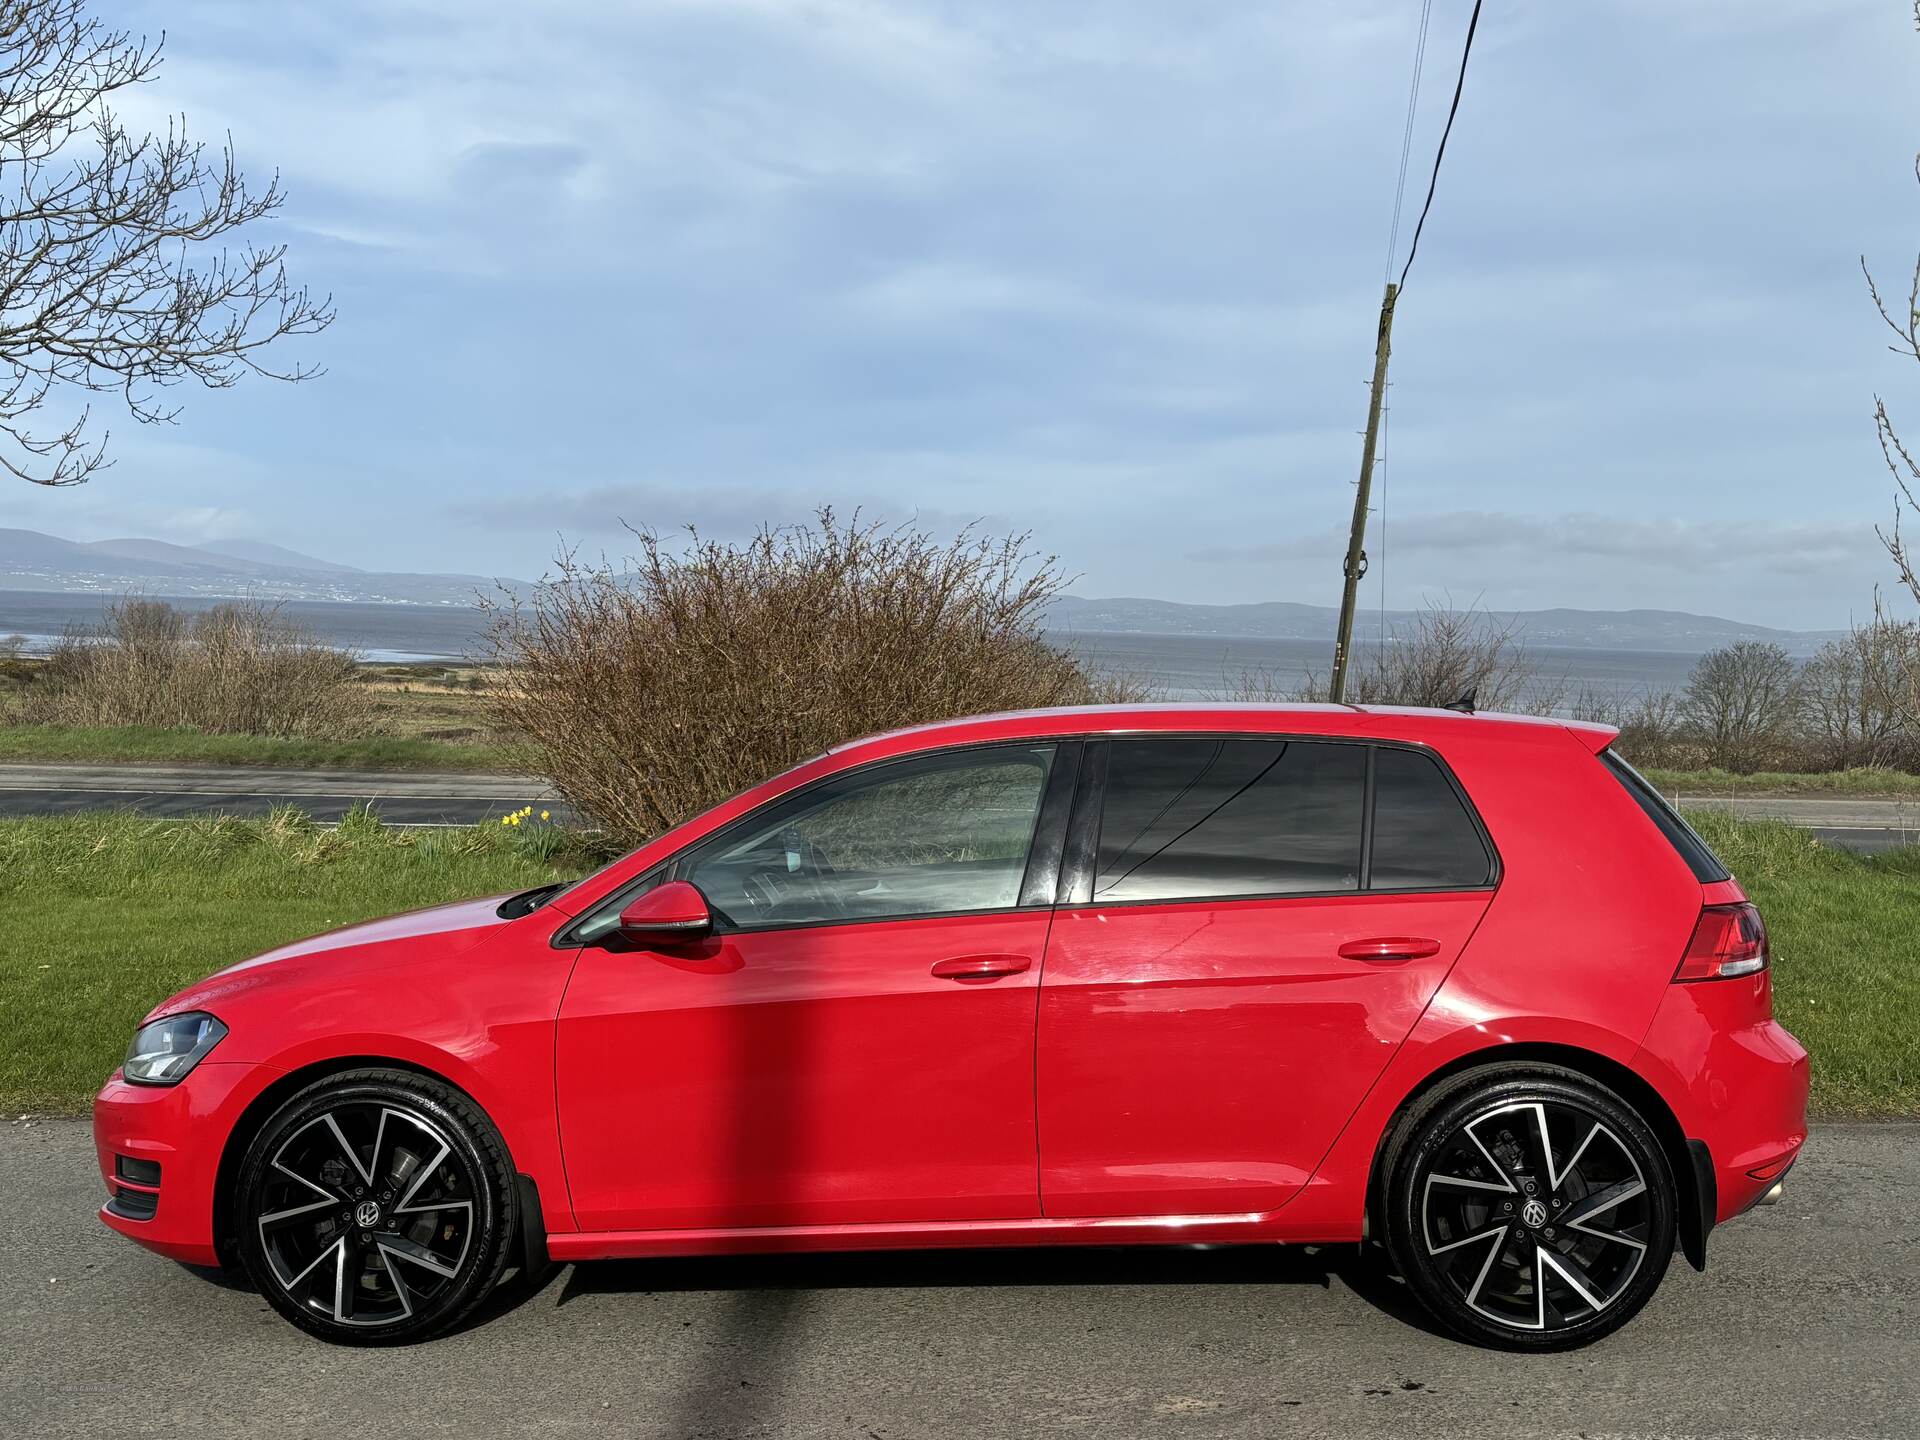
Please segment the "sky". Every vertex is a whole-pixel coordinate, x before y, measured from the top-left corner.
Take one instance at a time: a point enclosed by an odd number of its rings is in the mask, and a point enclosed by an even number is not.
[[[1087,595],[1337,604],[1421,0],[551,0],[539,6],[483,0],[115,0],[113,18],[167,37],[162,74],[122,107],[131,120],[230,135],[250,176],[281,172],[288,204],[258,238],[286,241],[295,279],[335,297],[337,324],[281,354],[327,367],[313,382],[187,394],[178,424],[149,428],[112,416],[113,468],[75,490],[0,489],[0,522],[78,538],[263,539],[362,567],[539,577],[561,545],[620,557],[627,525],[735,538],[829,505],[880,519],[1030,533]],[[1920,38],[1908,0],[1489,0],[1435,205],[1397,316],[1385,459],[1363,603],[1676,608],[1801,629],[1845,625],[1894,580],[1873,532],[1892,512],[1871,418],[1877,392],[1920,434],[1920,368],[1889,353],[1860,276],[1861,255],[1901,289],[1920,243]],[[1450,94],[1471,0],[1434,0],[1400,258]]]

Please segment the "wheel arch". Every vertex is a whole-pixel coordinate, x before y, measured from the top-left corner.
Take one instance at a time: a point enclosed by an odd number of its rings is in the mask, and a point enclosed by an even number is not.
[[[492,1121],[488,1109],[470,1090],[448,1075],[415,1061],[377,1054],[331,1056],[282,1073],[253,1097],[231,1127],[222,1147],[213,1189],[213,1243],[223,1265],[232,1265],[237,1234],[233,1212],[239,1170],[254,1139],[269,1118],[291,1095],[331,1075],[373,1067],[417,1074],[453,1089]],[[531,1256],[536,1244],[544,1259],[546,1234],[537,1180],[520,1170],[507,1135],[500,1134],[520,1190],[521,1244]]]
[[[1368,1173],[1366,1204],[1368,1235],[1384,1234],[1382,1206],[1388,1169],[1413,1109],[1437,1087],[1467,1073],[1529,1063],[1554,1065],[1580,1074],[1615,1092],[1646,1122],[1660,1144],[1675,1182],[1680,1247],[1693,1268],[1704,1271],[1707,1236],[1713,1226],[1716,1204],[1712,1166],[1701,1141],[1689,1141],[1674,1111],[1655,1086],[1620,1062],[1588,1049],[1547,1042],[1516,1042],[1468,1052],[1433,1070],[1405,1095],[1382,1130]]]

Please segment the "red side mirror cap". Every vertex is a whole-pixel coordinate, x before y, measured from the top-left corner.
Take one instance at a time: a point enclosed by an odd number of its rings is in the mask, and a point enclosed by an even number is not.
[[[705,938],[712,930],[711,912],[700,890],[688,881],[668,881],[633,898],[621,911],[617,932],[630,943],[648,946],[683,944]]]

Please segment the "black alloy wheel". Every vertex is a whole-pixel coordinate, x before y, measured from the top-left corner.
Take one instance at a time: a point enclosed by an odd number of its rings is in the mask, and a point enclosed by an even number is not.
[[[240,1252],[251,1279],[274,1308],[305,1331],[345,1344],[385,1344],[421,1339],[449,1328],[490,1292],[507,1264],[516,1223],[513,1169],[498,1133],[478,1108],[458,1092],[424,1075],[393,1070],[362,1070],[325,1078],[290,1098],[259,1130],[242,1166],[236,1207]]]
[[[1668,1265],[1676,1232],[1674,1186],[1666,1155],[1644,1121],[1615,1094],[1576,1072],[1539,1068],[1479,1072],[1439,1091],[1408,1117],[1392,1152],[1387,1202],[1390,1251],[1417,1295],[1448,1328],[1479,1342],[1507,1349],[1556,1351],[1590,1343],[1623,1324],[1649,1301]]]

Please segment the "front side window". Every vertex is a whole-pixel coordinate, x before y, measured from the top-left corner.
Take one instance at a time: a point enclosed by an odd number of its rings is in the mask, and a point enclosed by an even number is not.
[[[757,927],[1006,909],[1017,905],[1053,753],[1052,746],[987,748],[886,765],[826,782],[703,844],[676,867],[676,873],[699,887],[715,910],[736,926]]]
[[[1110,747],[1092,896],[1093,904],[1145,901],[1355,891],[1360,885],[1366,754],[1362,745],[1287,740],[1182,738],[1114,740]]]

